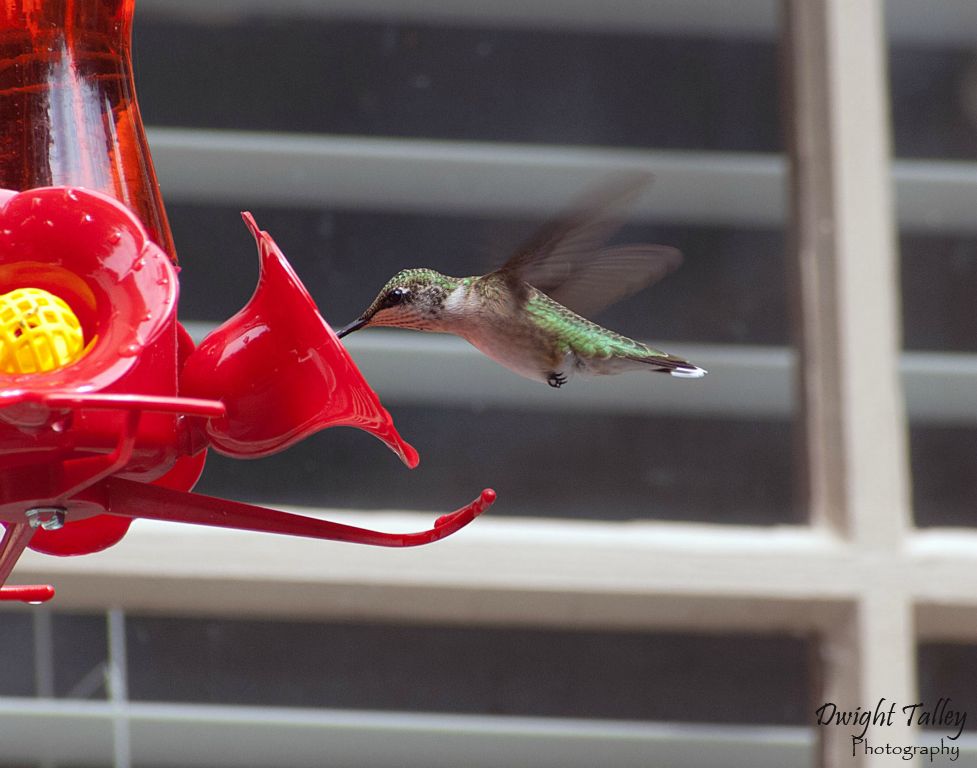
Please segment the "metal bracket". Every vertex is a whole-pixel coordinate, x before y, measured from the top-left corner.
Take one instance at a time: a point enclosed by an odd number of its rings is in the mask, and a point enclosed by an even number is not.
[[[28,509],[25,513],[31,527],[35,529],[39,527],[48,531],[57,530],[63,527],[65,523],[66,509],[63,507],[43,506]]]

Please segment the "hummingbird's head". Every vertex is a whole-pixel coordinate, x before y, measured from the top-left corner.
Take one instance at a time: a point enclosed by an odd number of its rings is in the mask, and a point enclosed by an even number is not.
[[[457,280],[430,269],[407,269],[398,273],[388,281],[365,312],[356,320],[336,332],[340,338],[356,330],[370,326],[386,326],[401,327],[419,330],[434,330],[441,318],[446,298],[457,284]]]

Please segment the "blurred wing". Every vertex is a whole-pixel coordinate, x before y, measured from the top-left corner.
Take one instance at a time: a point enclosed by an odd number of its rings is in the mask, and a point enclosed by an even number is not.
[[[581,315],[594,315],[606,307],[631,295],[663,278],[678,268],[682,261],[681,253],[673,247],[657,245],[626,245],[601,250],[582,263],[561,283],[548,288],[529,282],[561,304]]]
[[[649,174],[631,174],[626,176],[616,177],[581,200],[570,211],[540,228],[496,273],[505,278],[515,295],[524,301],[529,297],[524,284],[531,285],[579,314],[590,314],[643,288],[674,270],[682,260],[679,251],[665,246],[639,245],[604,248],[604,243],[624,222],[620,211],[634,200],[650,180]]]

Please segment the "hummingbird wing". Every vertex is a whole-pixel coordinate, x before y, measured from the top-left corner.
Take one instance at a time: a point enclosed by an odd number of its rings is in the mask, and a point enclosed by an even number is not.
[[[579,263],[566,280],[547,289],[539,286],[535,286],[556,301],[580,315],[594,315],[606,307],[631,295],[665,277],[681,264],[682,256],[678,250],[668,246],[640,244],[613,247],[600,250],[589,259]]]
[[[616,178],[589,194],[563,215],[545,224],[518,249],[494,274],[504,279],[515,296],[522,301],[528,300],[530,294],[525,285],[531,285],[578,314],[591,314],[632,294],[667,275],[681,264],[681,254],[674,248],[656,245],[629,245],[606,248],[603,243],[624,223],[619,210],[634,200],[651,179],[646,173]]]

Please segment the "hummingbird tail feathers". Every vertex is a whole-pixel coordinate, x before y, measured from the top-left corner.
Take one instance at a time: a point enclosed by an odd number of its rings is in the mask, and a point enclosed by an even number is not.
[[[667,355],[649,357],[633,358],[651,366],[654,372],[668,373],[675,377],[684,378],[701,378],[707,374],[707,371],[680,358]]]
[[[703,378],[708,372],[706,370],[693,365],[689,365],[686,367],[679,367],[669,370],[669,373],[673,376],[681,378]]]

